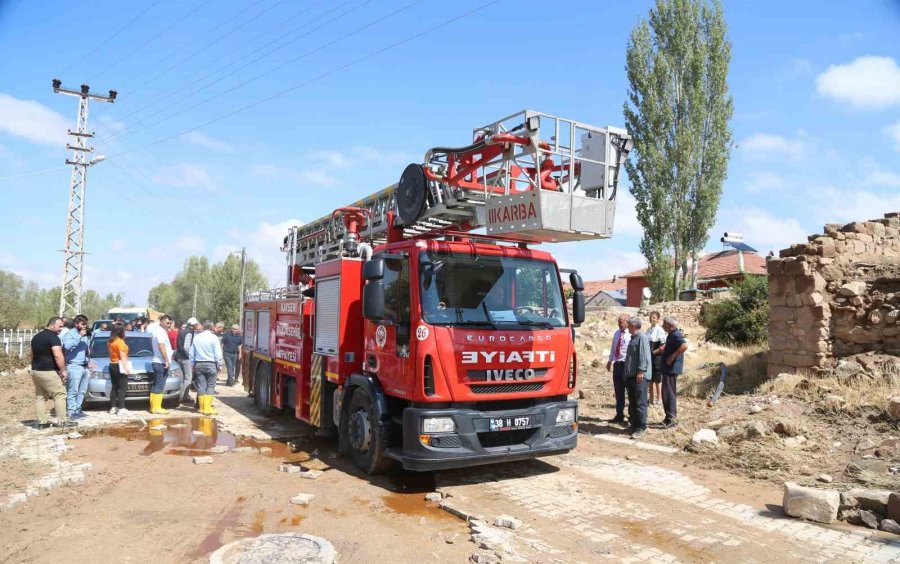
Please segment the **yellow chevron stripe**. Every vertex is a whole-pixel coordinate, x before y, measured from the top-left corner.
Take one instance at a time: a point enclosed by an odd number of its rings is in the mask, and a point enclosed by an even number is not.
[[[312,368],[310,375],[310,423],[316,426],[320,426],[321,420],[321,398],[322,376],[322,358],[317,355],[313,355]]]

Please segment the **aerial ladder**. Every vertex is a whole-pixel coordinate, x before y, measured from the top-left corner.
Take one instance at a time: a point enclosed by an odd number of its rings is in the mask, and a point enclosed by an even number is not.
[[[527,242],[557,242],[608,238],[612,235],[620,167],[634,144],[624,129],[612,127],[599,127],[530,110],[524,110],[474,130],[472,144],[460,147],[433,147],[426,152],[422,164],[409,164],[397,183],[309,223],[290,228],[281,248],[287,255],[289,289],[302,283],[303,269],[338,256],[356,256],[362,239],[374,246],[403,238],[480,230],[486,235]]]

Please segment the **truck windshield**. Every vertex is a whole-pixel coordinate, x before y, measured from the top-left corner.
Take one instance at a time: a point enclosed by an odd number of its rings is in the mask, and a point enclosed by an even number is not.
[[[456,253],[427,252],[420,255],[420,283],[423,319],[428,323],[438,325],[481,325],[506,329],[528,329],[535,326],[547,328],[565,327],[567,323],[556,266],[549,261]]]

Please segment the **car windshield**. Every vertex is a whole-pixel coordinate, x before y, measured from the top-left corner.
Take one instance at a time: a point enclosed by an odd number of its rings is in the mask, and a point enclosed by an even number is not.
[[[117,313],[114,311],[110,311],[107,318],[115,320],[120,319],[126,322],[133,321],[142,315],[137,312],[127,312]]]
[[[428,323],[442,325],[482,325],[494,327],[526,329],[535,326],[550,328],[567,326],[567,321],[556,266],[552,262],[541,260],[455,253],[428,252],[420,254],[420,283],[423,317]]]
[[[150,336],[125,336],[126,343],[129,348],[129,357],[153,356],[152,347],[152,340]],[[95,358],[109,358],[108,344],[109,336],[103,336],[94,338],[91,344],[91,356]]]

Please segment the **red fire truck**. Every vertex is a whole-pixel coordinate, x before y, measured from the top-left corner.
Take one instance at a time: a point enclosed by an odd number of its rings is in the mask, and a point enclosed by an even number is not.
[[[393,459],[412,470],[436,470],[565,453],[577,445],[577,402],[567,399],[577,386],[574,329],[585,318],[581,276],[570,270],[569,281],[575,293],[568,308],[555,258],[535,247],[538,243],[606,238],[612,234],[619,169],[632,145],[624,129],[596,127],[528,110],[475,129],[472,143],[462,147],[435,147],[426,152],[423,162],[407,166],[398,183],[310,223],[291,228],[284,241],[287,264],[284,287],[250,294],[245,300],[243,369],[258,407],[265,415],[288,410],[324,435],[337,437],[339,449],[367,474],[380,471]]]

